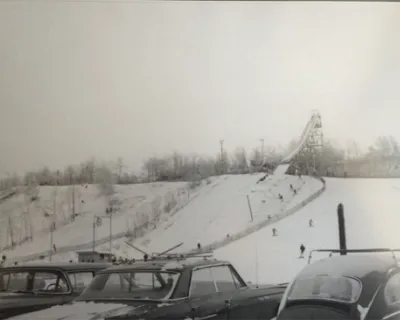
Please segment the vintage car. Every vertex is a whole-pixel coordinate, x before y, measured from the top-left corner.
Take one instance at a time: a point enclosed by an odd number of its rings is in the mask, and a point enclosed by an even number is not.
[[[400,267],[394,254],[398,250],[382,249],[362,249],[358,250],[345,250],[348,253],[364,253],[360,255],[349,254],[330,257],[307,265],[288,286],[282,299],[277,316],[277,320],[324,319],[355,319],[360,320],[375,319],[385,319],[389,320],[400,319]],[[343,252],[344,250],[315,250],[320,251]]]
[[[111,264],[101,263],[34,263],[0,268],[0,319],[4,319],[18,315],[48,308],[55,305],[67,303],[78,297],[81,292],[90,284],[93,279],[95,274],[101,270],[111,266]]]
[[[276,314],[281,298],[287,284],[265,287],[248,285],[229,262],[212,259],[187,259],[181,260],[161,259],[157,260],[137,261],[133,264],[116,266],[99,272],[85,291],[71,304],[59,306],[13,318],[13,320],[19,319],[74,320],[97,320],[160,319],[272,319]]]

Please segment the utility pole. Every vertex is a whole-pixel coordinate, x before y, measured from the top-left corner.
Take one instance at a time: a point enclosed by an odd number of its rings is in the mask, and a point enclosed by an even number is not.
[[[109,239],[110,245],[109,243],[110,247],[110,253],[112,253],[112,212],[110,212],[110,232]]]
[[[260,139],[261,143],[261,161],[263,164],[264,160],[264,139],[262,138]]]
[[[220,163],[221,173],[223,173],[224,155],[224,151],[223,146],[224,140],[220,140]]]
[[[96,227],[97,219],[98,219],[95,215],[93,218],[93,234],[92,247],[92,251],[95,252],[95,248],[96,236]]]
[[[73,182],[72,191],[72,216],[74,220],[75,218],[75,185]]]
[[[54,188],[53,207],[53,213],[51,217],[50,230],[50,252],[49,261],[52,261],[53,250],[54,244],[54,233],[55,227],[56,209],[56,205],[58,189],[58,185],[56,181],[55,190]]]

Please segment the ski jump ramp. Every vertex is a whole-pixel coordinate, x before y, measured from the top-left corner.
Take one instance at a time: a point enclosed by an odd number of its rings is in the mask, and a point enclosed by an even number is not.
[[[317,112],[313,112],[313,113],[305,128],[302,133],[299,141],[295,147],[281,160],[281,164],[275,169],[274,174],[280,175],[285,174],[289,167],[292,160],[304,147],[309,139],[311,135],[313,130],[321,126],[321,115]]]

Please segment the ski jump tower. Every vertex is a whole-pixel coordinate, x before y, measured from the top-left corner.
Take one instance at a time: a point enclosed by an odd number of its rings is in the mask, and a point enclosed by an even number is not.
[[[312,115],[303,132],[298,143],[281,162],[283,164],[291,165],[292,168],[299,169],[302,174],[315,175],[318,173],[319,161],[323,144],[323,136],[321,116],[317,110],[313,110]]]

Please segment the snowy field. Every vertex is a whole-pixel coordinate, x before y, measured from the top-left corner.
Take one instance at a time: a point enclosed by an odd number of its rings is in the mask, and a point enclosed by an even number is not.
[[[196,190],[189,190],[187,183],[183,182],[175,183],[157,183],[116,186],[115,198],[119,201],[118,209],[113,215],[113,234],[126,233],[132,228],[150,219],[155,212],[160,215],[158,219],[162,221],[167,219],[190,201],[190,198],[196,194]],[[58,190],[56,215],[57,229],[54,233],[54,243],[56,247],[71,246],[91,242],[93,238],[92,231],[93,220],[95,215],[105,216],[106,200],[99,195],[99,191],[95,185],[76,187],[75,195],[76,203],[75,211],[79,215],[71,222],[71,187],[59,187]],[[50,249],[50,241],[49,228],[53,212],[54,187],[41,187],[38,201],[31,205],[29,214],[33,231],[33,240],[16,247],[13,251],[2,251],[9,257],[21,257],[28,254],[39,253]],[[1,229],[0,234],[3,239],[3,244],[10,241],[10,235],[8,231],[8,217],[12,217],[13,225],[13,237],[17,239],[26,233],[26,227],[22,218],[26,209],[23,194],[11,198],[0,205],[2,216]],[[104,221],[101,226],[96,229],[96,239],[107,237],[109,233],[109,224],[108,219],[103,219]],[[171,203],[171,199],[173,199],[169,212],[165,212],[165,203]]]
[[[307,264],[308,250],[320,248],[339,248],[336,211],[338,203],[343,203],[345,211],[347,242],[348,248],[360,248],[383,247],[400,248],[399,226],[400,220],[400,179],[326,179],[326,191],[318,198],[296,213],[273,225],[220,249],[215,252],[216,258],[230,260],[246,278],[254,283],[272,283],[289,281]],[[300,252],[299,248],[302,243],[306,248],[306,259],[298,259]],[[313,253],[313,257],[318,259],[328,256],[325,254],[319,254]],[[278,228],[278,236],[272,237],[272,227]],[[310,218],[314,220],[314,227],[310,228],[308,223]]]
[[[346,221],[347,243],[349,248],[390,247],[399,248],[398,226],[400,222],[400,179],[344,179],[326,178],[326,191],[318,198],[291,216],[235,242],[215,251],[216,258],[230,260],[246,279],[255,283],[273,283],[290,281],[306,264],[309,250],[320,248],[338,248],[337,215],[336,210],[339,203],[344,203]],[[241,176],[223,176],[200,188],[185,207],[146,236],[133,243],[148,251],[158,251],[183,241],[187,247],[195,246],[198,240],[208,243],[242,227],[242,223],[249,224],[249,213],[246,200],[246,195],[250,196],[255,221],[269,212],[268,205],[277,208],[292,206],[304,196],[318,189],[317,180],[307,177],[302,187],[297,177],[285,176],[273,176],[261,183],[255,184],[261,175],[245,175]],[[122,255],[141,256],[136,252],[128,248],[122,240],[114,243],[115,252]],[[298,198],[294,197],[290,199],[289,184],[302,188]],[[300,244],[306,245],[306,259],[298,259]],[[285,202],[278,204],[273,196],[279,193],[283,194]],[[62,260],[73,258],[73,252],[55,257]],[[278,236],[272,237],[272,227],[278,228]],[[324,254],[313,254],[314,260],[327,256]],[[314,220],[314,227],[308,227],[309,218]]]
[[[255,174],[253,175],[230,175],[215,177],[211,183],[202,187],[191,201],[175,215],[163,223],[156,229],[148,233],[143,237],[133,240],[133,244],[148,252],[161,252],[182,242],[184,243],[178,251],[185,251],[195,248],[198,241],[205,245],[224,238],[268,218],[281,213],[306,199],[310,195],[321,188],[322,184],[319,180],[309,177],[298,177],[286,175],[271,175],[257,185],[257,181],[265,174]],[[141,254],[124,243],[129,239],[124,238],[113,242],[114,253],[121,256],[141,258]],[[57,255],[54,259],[67,260],[76,258],[75,251],[70,253]],[[96,248],[101,251],[109,251],[109,244],[104,244]],[[253,215],[252,222],[248,204],[247,197],[248,195]],[[290,185],[296,190],[296,194],[291,190]],[[283,200],[279,200],[279,193],[283,196]]]

